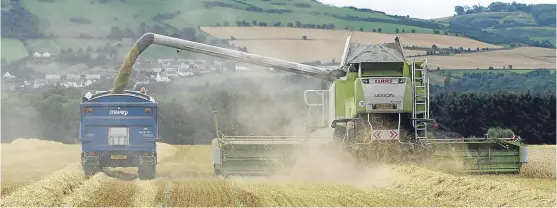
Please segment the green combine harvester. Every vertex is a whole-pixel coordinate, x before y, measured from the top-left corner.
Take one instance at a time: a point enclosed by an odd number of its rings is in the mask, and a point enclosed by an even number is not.
[[[515,135],[504,137],[499,134],[487,134],[482,138],[434,139],[429,129],[438,125],[430,116],[429,81],[427,74],[427,60],[419,61],[405,59],[402,43],[397,37],[393,43],[375,44],[350,43],[351,35],[347,38],[340,66],[335,69],[327,69],[208,45],[151,33],[146,33],[136,42],[122,66],[121,71],[129,72],[138,56],[151,44],[159,45],[236,61],[319,78],[327,85],[328,89],[308,90],[304,92],[305,101],[308,106],[308,114],[313,121],[308,126],[307,135],[291,136],[226,136],[219,133],[217,124],[217,138],[213,141],[215,173],[221,175],[269,175],[288,170],[296,162],[297,154],[307,146],[315,143],[333,145],[364,157],[373,145],[384,143],[394,144],[404,150],[404,154],[413,154],[419,150],[426,150],[433,158],[457,157],[467,164],[462,169],[469,172],[486,173],[518,173],[523,163],[527,162],[527,149]],[[311,136],[314,131],[328,130],[328,136]],[[441,153],[437,150],[449,148],[453,151]]]

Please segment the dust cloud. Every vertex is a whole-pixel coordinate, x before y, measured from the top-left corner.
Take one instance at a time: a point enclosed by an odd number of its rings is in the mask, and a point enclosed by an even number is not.
[[[396,173],[389,168],[380,164],[368,165],[359,164],[357,156],[345,150],[341,150],[338,144],[333,143],[333,133],[332,128],[328,127],[308,133],[308,121],[315,119],[308,116],[308,107],[303,101],[303,90],[308,89],[319,89],[319,82],[312,83],[294,84],[284,81],[265,82],[261,81],[252,81],[259,84],[258,88],[252,89],[241,89],[241,91],[250,91],[252,96],[261,96],[265,103],[245,102],[239,109],[235,109],[235,115],[242,125],[246,126],[250,134],[274,136],[299,136],[301,141],[309,137],[310,141],[305,145],[301,145],[294,153],[296,161],[293,166],[287,166],[267,179],[275,182],[310,181],[321,183],[334,183],[347,184],[365,187],[389,186],[392,182],[392,178]],[[231,180],[257,180],[258,177],[231,177]],[[289,88],[293,90],[294,95],[285,93]],[[284,120],[277,121],[280,117]]]
[[[296,162],[285,175],[277,175],[272,178],[279,180],[288,180],[324,183],[337,183],[369,188],[374,187],[385,187],[392,184],[393,177],[396,173],[386,166],[378,165],[371,166],[360,164],[354,155],[341,149],[333,144],[309,144],[304,150],[297,153]]]
[[[234,117],[245,127],[250,134],[281,136],[296,136],[305,135],[307,130],[307,111],[308,107],[303,103],[303,91],[306,87],[302,85],[296,86],[283,79],[275,79],[268,78],[265,80],[250,80],[253,84],[258,86],[254,89],[243,89],[240,91],[249,92],[248,96],[257,96],[243,102],[235,111]]]

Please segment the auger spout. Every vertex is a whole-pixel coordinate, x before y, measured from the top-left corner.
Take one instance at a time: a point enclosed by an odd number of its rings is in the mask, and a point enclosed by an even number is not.
[[[253,54],[214,46],[157,34],[151,33],[146,33],[137,40],[127,55],[121,67],[118,75],[114,82],[114,86],[111,93],[115,94],[122,93],[127,84],[134,64],[139,55],[144,51],[152,44],[178,49],[221,58],[238,61],[245,63],[268,67],[279,70],[300,74],[316,77],[331,81],[335,80],[346,75],[345,71],[341,69],[332,70],[283,60]]]

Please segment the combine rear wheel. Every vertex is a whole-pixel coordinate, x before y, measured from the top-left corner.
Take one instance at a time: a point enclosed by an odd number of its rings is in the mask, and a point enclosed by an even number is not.
[[[141,165],[138,167],[138,171],[139,179],[143,180],[147,180],[154,179],[156,176],[156,165]]]

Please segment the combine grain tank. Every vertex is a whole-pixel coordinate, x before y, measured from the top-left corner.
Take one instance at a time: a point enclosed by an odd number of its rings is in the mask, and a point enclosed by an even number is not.
[[[308,134],[297,137],[269,136],[248,137],[244,136],[219,136],[214,143],[215,151],[215,172],[219,174],[268,174],[292,164],[292,152],[305,146],[308,142],[327,141],[337,145],[341,148],[353,151],[362,157],[371,152],[367,148],[378,142],[385,142],[399,145],[409,151],[402,154],[410,154],[417,148],[431,151],[448,146],[459,146],[461,153],[452,152],[465,161],[472,161],[464,170],[476,172],[517,172],[525,160],[520,158],[527,153],[521,143],[513,139],[495,138],[487,138],[483,140],[439,140],[431,137],[430,129],[438,125],[430,118],[429,97],[429,81],[427,77],[427,61],[406,60],[402,45],[397,37],[393,43],[374,44],[351,43],[348,36],[340,66],[336,69],[331,70],[228,49],[208,45],[155,34],[147,33],[141,37],[133,47],[120,71],[128,72],[140,53],[152,44],[164,46],[271,68],[278,70],[321,78],[328,84],[327,89],[307,90],[304,95],[308,109],[318,119],[308,127]],[[332,129],[328,139],[309,137],[310,133],[319,129]],[[307,99],[313,95],[319,97],[318,101]]]
[[[112,93],[109,91],[96,92],[95,94],[88,93],[83,97],[83,101],[80,105],[81,109],[80,136],[82,143],[82,152],[81,156],[83,169],[87,175],[92,175],[99,171],[105,167],[138,167],[138,171],[140,179],[153,179],[156,175],[157,154],[156,149],[156,142],[158,135],[158,129],[157,102],[142,89],[142,91],[131,91],[125,90],[121,93]]]

